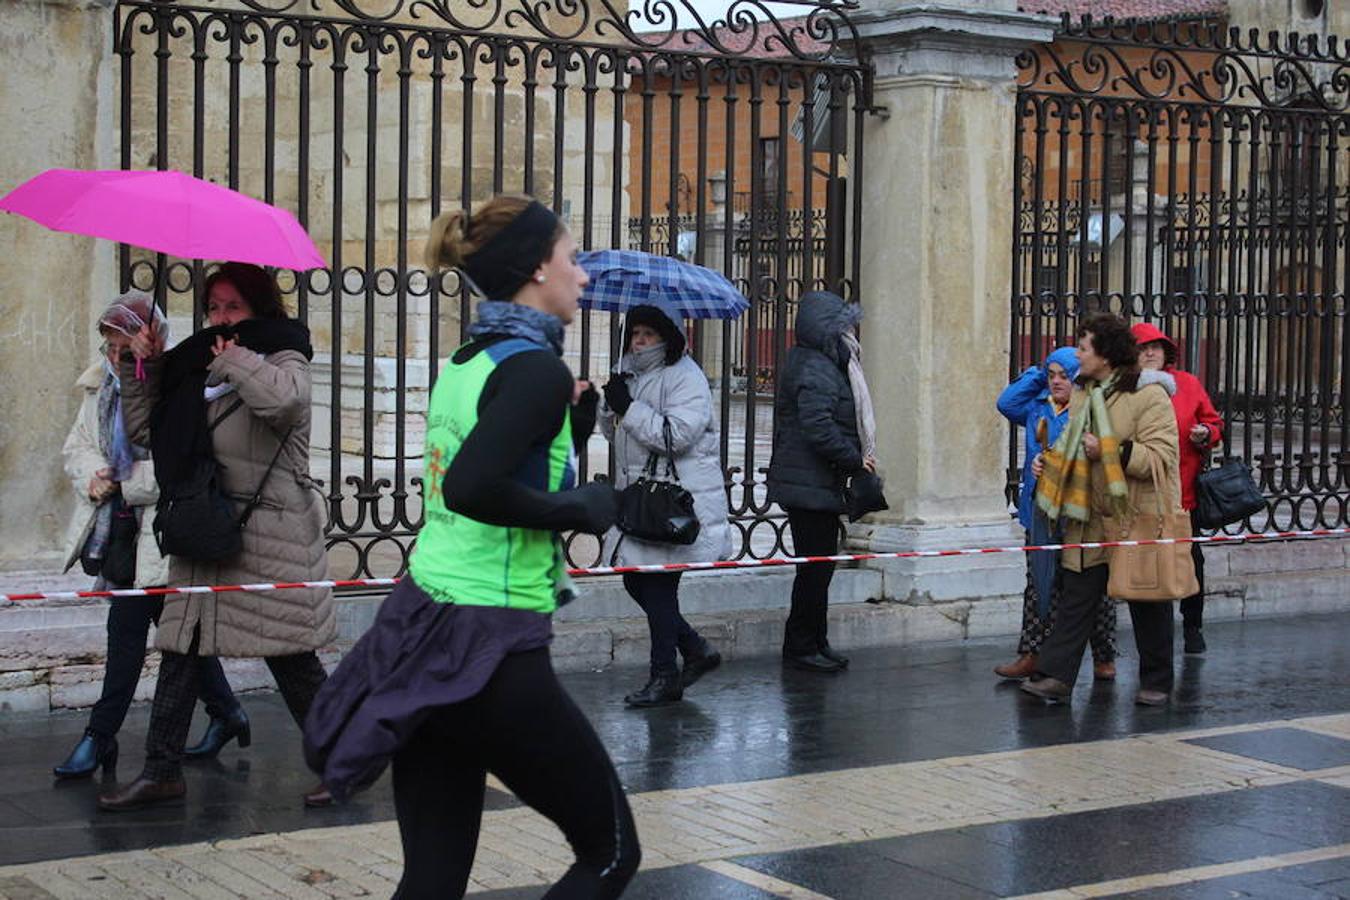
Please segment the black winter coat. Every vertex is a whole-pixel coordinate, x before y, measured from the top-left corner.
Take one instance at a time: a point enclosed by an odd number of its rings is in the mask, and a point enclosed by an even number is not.
[[[858,310],[831,293],[814,292],[803,295],[796,320],[796,345],[790,349],[778,383],[773,452],[767,476],[768,499],[785,508],[837,513],[844,512],[843,487],[845,479],[863,468],[861,445],[857,432],[855,404],[846,369],[847,351],[839,338],[856,323]]]

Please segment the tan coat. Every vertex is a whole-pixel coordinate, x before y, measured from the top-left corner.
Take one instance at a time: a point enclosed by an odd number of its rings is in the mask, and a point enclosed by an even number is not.
[[[170,557],[169,585],[240,584],[319,580],[327,577],[321,494],[308,476],[312,389],[308,362],[300,352],[287,350],[264,356],[233,345],[211,363],[212,382],[228,382],[237,389],[207,404],[207,420],[212,423],[239,398],[245,403],[211,432],[224,489],[241,511],[258,486],[285,430],[291,429],[282,454],[243,533],[244,551],[224,564]],[[168,597],[157,633],[156,647],[181,653],[188,651],[195,627],[200,626],[200,654],[231,657],[264,657],[288,655],[319,649],[334,640],[338,628],[330,589],[264,591]],[[147,439],[150,412],[160,389],[161,361],[147,361],[145,382],[132,378],[133,363],[123,361],[124,408],[127,430],[134,440]]]
[[[1176,422],[1170,398],[1176,384],[1165,372],[1148,371],[1139,375],[1125,374],[1125,386],[1107,398],[1106,403],[1115,435],[1121,442],[1132,441],[1132,450],[1125,471],[1130,509],[1155,512],[1159,498],[1154,490],[1151,469],[1153,459],[1160,461],[1163,510],[1167,512],[1180,511],[1179,452]],[[1067,543],[1094,542],[1120,538],[1120,534],[1107,534],[1103,517],[1110,513],[1111,508],[1106,490],[1106,479],[1100,461],[1091,464],[1092,509],[1089,522],[1067,522],[1063,541]],[[1107,550],[1067,550],[1062,553],[1061,563],[1065,569],[1076,572],[1107,563]],[[1087,401],[1087,394],[1080,388],[1075,388],[1070,403],[1071,418]]]
[[[95,473],[110,466],[99,446],[98,394],[104,378],[105,366],[101,361],[88,368],[75,383],[82,396],[81,406],[63,446],[64,469],[72,484],[76,499],[66,536],[67,557],[63,572],[70,570],[79,560],[85,544],[94,526],[98,507],[88,498],[88,485]],[[144,459],[133,464],[130,476],[120,487],[123,500],[137,511],[141,518],[137,548],[134,587],[160,586],[166,583],[168,576],[168,562],[159,552],[152,530],[154,507],[159,495],[152,462]]]

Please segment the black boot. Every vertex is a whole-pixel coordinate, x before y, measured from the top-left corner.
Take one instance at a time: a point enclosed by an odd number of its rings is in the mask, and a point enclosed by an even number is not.
[[[716,651],[704,640],[699,647],[692,653],[684,655],[681,676],[681,686],[686,689],[690,687],[704,675],[719,667],[722,661],[720,654]]]
[[[640,690],[626,696],[624,700],[627,705],[634,708],[644,708],[664,705],[680,701],[683,694],[679,671],[667,673],[653,674],[647,684]]]
[[[251,742],[251,732],[249,720],[242,708],[238,708],[235,712],[224,718],[212,718],[200,742],[184,750],[184,758],[189,759],[201,760],[214,758],[229,741],[237,738],[239,748],[247,748]]]
[[[826,642],[821,642],[819,649],[819,655],[832,662],[836,663],[840,668],[847,669],[850,661],[848,657],[836,651]]]
[[[118,745],[115,737],[105,737],[87,729],[64,763],[53,768],[54,775],[60,779],[88,777],[102,764],[105,774],[114,773],[118,756]]]
[[[1200,627],[1186,627],[1183,629],[1184,643],[1184,653],[1188,655],[1200,655],[1206,653],[1207,646]]]

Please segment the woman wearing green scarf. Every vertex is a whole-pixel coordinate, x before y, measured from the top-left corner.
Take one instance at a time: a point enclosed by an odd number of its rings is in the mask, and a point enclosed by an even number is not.
[[[1106,532],[1105,518],[1126,519],[1132,510],[1153,509],[1159,502],[1152,475],[1154,461],[1160,464],[1163,508],[1179,509],[1180,491],[1177,433],[1170,398],[1176,383],[1165,371],[1139,371],[1135,340],[1123,318],[1102,312],[1084,320],[1078,331],[1079,378],[1070,402],[1070,421],[1051,450],[1041,454],[1033,465],[1039,479],[1035,502],[1051,521],[1062,521],[1065,543],[1098,542],[1120,537]],[[1042,649],[1035,675],[1021,686],[1024,691],[1054,702],[1069,700],[1108,580],[1106,550],[1065,550],[1062,555],[1063,591],[1054,629]],[[1165,705],[1173,684],[1171,602],[1129,602],[1140,663],[1140,688],[1135,701],[1145,705]]]

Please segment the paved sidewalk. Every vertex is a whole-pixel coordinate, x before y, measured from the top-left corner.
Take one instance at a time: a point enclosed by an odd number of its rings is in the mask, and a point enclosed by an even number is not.
[[[1081,684],[1072,708],[1049,708],[987,674],[1007,648],[990,644],[860,653],[846,676],[819,678],[761,663],[729,665],[696,688],[683,706],[642,713],[619,709],[616,698],[640,673],[621,671],[568,676],[567,681],[610,747],[634,806],[644,847],[644,866],[626,898],[835,898],[1043,896],[1245,896],[1289,898],[1350,897],[1350,616],[1212,625],[1208,657],[1181,659],[1177,703],[1163,711],[1133,706],[1133,660],[1123,660],[1117,685]],[[260,729],[252,749],[226,751],[217,767],[189,772],[190,800],[185,808],[112,816],[92,811],[93,783],[55,789],[38,778],[83,720],[60,715],[0,725],[0,863],[0,897],[383,897],[391,895],[401,867],[397,828],[389,819],[386,781],[351,808],[307,814],[293,809],[311,777],[295,764],[295,734],[274,696],[245,700]],[[471,889],[495,900],[538,897],[570,861],[565,843],[552,825],[493,787]],[[129,757],[141,741],[144,710],[122,732]],[[272,797],[247,817],[243,806],[259,788]]]

